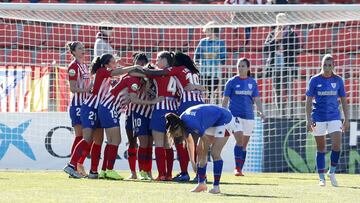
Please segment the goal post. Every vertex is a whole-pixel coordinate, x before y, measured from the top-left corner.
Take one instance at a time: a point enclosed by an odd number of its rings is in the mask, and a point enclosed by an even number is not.
[[[73,135],[67,110],[71,96],[67,79],[66,69],[72,58],[65,48],[67,41],[81,41],[86,49],[85,63],[89,65],[95,54],[94,46],[99,28],[104,26],[112,28],[112,34],[106,39],[120,60],[120,66],[132,65],[132,53],[140,51],[145,53],[153,64],[158,52],[165,50],[186,52],[197,62],[201,75],[201,83],[207,88],[206,101],[210,103],[221,104],[224,87],[227,80],[235,75],[237,59],[245,57],[251,62],[251,74],[257,81],[267,120],[263,122],[256,118],[256,126],[248,148],[248,156],[245,166],[245,171],[268,172],[314,172],[316,148],[314,138],[305,131],[305,95],[306,87],[311,76],[319,72],[321,59],[326,54],[332,54],[335,60],[335,70],[344,80],[348,99],[351,122],[351,130],[343,135],[342,153],[338,170],[345,173],[360,173],[360,145],[358,140],[360,130],[360,5],[354,5],[192,5],[157,5],[141,4],[137,5],[119,4],[114,5],[82,4],[33,4],[1,3],[0,11],[0,123],[10,128],[14,128],[22,124],[24,142],[18,146],[10,142],[6,136],[0,138],[0,161],[4,162],[7,168],[22,168],[21,164],[10,159],[10,153],[22,160],[28,168],[37,168],[32,164],[39,162],[38,168],[56,169],[66,163]],[[234,142],[232,137],[224,149],[225,169],[230,172],[234,166],[232,153]],[[287,42],[269,42],[270,35],[279,25],[285,29],[281,37]],[[118,154],[123,158],[125,142],[123,142]],[[127,164],[120,162],[118,168],[127,169]],[[205,39],[210,42],[206,45],[199,43]],[[330,150],[330,137],[327,141],[327,149]],[[0,134],[6,131],[0,126]]]

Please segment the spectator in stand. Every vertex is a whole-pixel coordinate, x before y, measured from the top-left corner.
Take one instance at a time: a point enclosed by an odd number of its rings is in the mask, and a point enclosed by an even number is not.
[[[216,91],[221,91],[222,70],[221,69],[224,64],[225,66],[226,54],[226,49],[224,40],[219,39],[220,28],[214,26],[215,22],[211,22],[207,23],[203,29],[203,31],[206,35],[206,38],[201,39],[195,50],[194,59],[195,63],[200,67],[201,79],[201,84],[207,88],[207,97],[210,98],[210,103],[219,103],[219,99],[217,102],[213,100],[216,98],[220,99],[220,97],[216,97],[214,93]]]
[[[110,23],[108,23],[102,22],[99,28],[99,31],[96,36],[96,40],[94,46],[94,57],[97,57],[102,55],[103,54],[110,54],[114,55],[118,54],[113,48],[111,45],[111,40],[110,40],[113,32],[113,28],[105,25]]]
[[[276,26],[268,35],[265,42],[264,46],[264,50],[265,54],[268,54],[266,76],[273,78],[273,84],[275,85],[276,95],[276,101],[279,109],[281,110],[285,107],[283,103],[283,99],[284,94],[287,95],[288,91],[287,91],[291,86],[289,85],[292,77],[297,75],[296,62],[296,57],[299,47],[299,40],[291,25],[284,25],[287,20],[287,16],[283,13],[279,13],[276,17]]]

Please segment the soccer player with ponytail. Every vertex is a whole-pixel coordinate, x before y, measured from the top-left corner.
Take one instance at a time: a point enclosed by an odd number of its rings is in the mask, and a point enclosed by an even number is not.
[[[91,88],[90,79],[90,75],[89,70],[87,66],[84,62],[84,58],[85,54],[84,47],[81,42],[76,41],[72,42],[68,42],[66,46],[68,50],[72,55],[74,59],[70,64],[68,68],[68,77],[70,86],[70,90],[72,94],[72,99],[69,107],[69,111],[71,122],[75,132],[75,138],[71,150],[72,155],[76,146],[83,138],[82,133],[82,129],[80,117],[81,113],[81,106],[88,96]],[[84,155],[79,162],[76,167],[78,172],[83,176],[87,176],[83,166],[83,162],[87,155]]]
[[[253,106],[256,105],[258,111],[258,115],[263,119],[265,119],[259,95],[258,87],[256,82],[250,75],[250,63],[248,59],[244,58],[240,58],[237,63],[238,74],[228,80],[225,86],[224,96],[222,104],[224,108],[229,108],[232,114],[235,118],[236,127],[234,131],[234,135],[236,142],[234,149],[235,165],[235,170],[234,172],[235,176],[243,176],[242,171],[243,166],[245,162],[246,156],[246,148],[253,131],[255,123]]]
[[[332,56],[327,54],[322,58],[321,68],[321,72],[310,79],[306,95],[307,96],[306,103],[307,129],[313,133],[317,146],[316,164],[319,177],[319,186],[326,186],[325,177],[326,167],[325,163],[326,143],[326,135],[330,136],[332,140],[332,149],[330,157],[331,162],[328,173],[332,186],[337,187],[338,183],[335,176],[336,167],[340,158],[342,134],[345,131],[349,130],[349,115],[343,79],[341,77],[334,73],[334,60]],[[342,124],[341,120],[341,115],[339,109],[339,98],[341,102],[344,115],[344,120]]]
[[[109,54],[104,54],[100,57],[97,57],[93,60],[91,73],[95,76],[94,83],[92,90],[89,96],[82,105],[81,110],[81,119],[83,138],[76,146],[73,153],[71,157],[70,163],[64,167],[64,171],[74,178],[80,178],[82,177],[76,170],[75,172],[75,167],[84,153],[88,154],[94,138],[94,134],[95,129],[103,131],[99,121],[97,111],[98,105],[102,102],[110,88],[111,77],[124,74],[128,72],[137,68],[137,66],[130,67],[124,68],[116,68],[117,64],[113,55]],[[89,178],[98,178],[97,168],[98,164],[100,158],[101,142],[96,151],[97,155],[92,160],[92,166],[89,174]],[[94,143],[92,147],[92,152],[93,150],[96,143]],[[96,133],[96,135],[102,135],[102,133]]]

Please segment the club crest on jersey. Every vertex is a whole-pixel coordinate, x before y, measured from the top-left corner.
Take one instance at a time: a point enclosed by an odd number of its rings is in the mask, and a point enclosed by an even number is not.
[[[138,89],[138,84],[135,83],[131,85],[131,89],[135,91],[139,90]]]
[[[331,83],[331,86],[334,88],[336,88],[336,83]]]
[[[248,88],[251,89],[252,89],[253,85],[252,84],[248,84]]]
[[[69,74],[71,77],[75,76],[76,72],[74,69],[70,69],[69,72]]]
[[[241,85],[236,85],[236,88],[239,88],[240,86]]]
[[[318,84],[317,87],[322,87],[322,84]]]

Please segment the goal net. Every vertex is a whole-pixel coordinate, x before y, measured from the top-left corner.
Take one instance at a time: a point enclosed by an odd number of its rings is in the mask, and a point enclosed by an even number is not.
[[[350,111],[351,127],[349,132],[344,133],[341,156],[338,171],[345,173],[360,173],[360,119],[360,7],[356,5],[290,5],[283,6],[175,5],[110,5],[32,4],[10,4],[2,3],[0,7],[0,154],[1,168],[22,169],[59,169],[68,161],[70,146],[74,136],[67,110],[71,97],[67,77],[67,66],[73,59],[64,46],[69,41],[81,41],[86,49],[86,57],[85,61],[88,65],[95,56],[94,45],[101,27],[111,28],[112,32],[105,40],[113,49],[105,50],[119,57],[121,66],[131,65],[133,52],[143,51],[154,64],[157,52],[165,50],[185,52],[195,59],[201,73],[201,84],[207,88],[206,99],[208,103],[221,104],[224,85],[229,78],[237,74],[236,63],[238,58],[245,57],[250,60],[252,76],[256,79],[267,118],[264,122],[256,117],[256,126],[248,147],[248,156],[245,165],[244,171],[269,172],[315,172],[315,161],[316,147],[314,137],[306,132],[305,119],[305,95],[306,87],[311,76],[319,72],[321,59],[324,54],[332,54],[335,60],[335,70],[344,80]],[[234,168],[233,147],[235,142],[231,137],[224,150],[223,155],[225,162],[224,168],[229,172]],[[122,134],[123,140],[119,152],[118,168],[127,169],[125,150],[126,136]],[[283,29],[280,41],[271,42],[271,36],[280,25]],[[327,139],[327,151],[331,151],[331,139]]]

